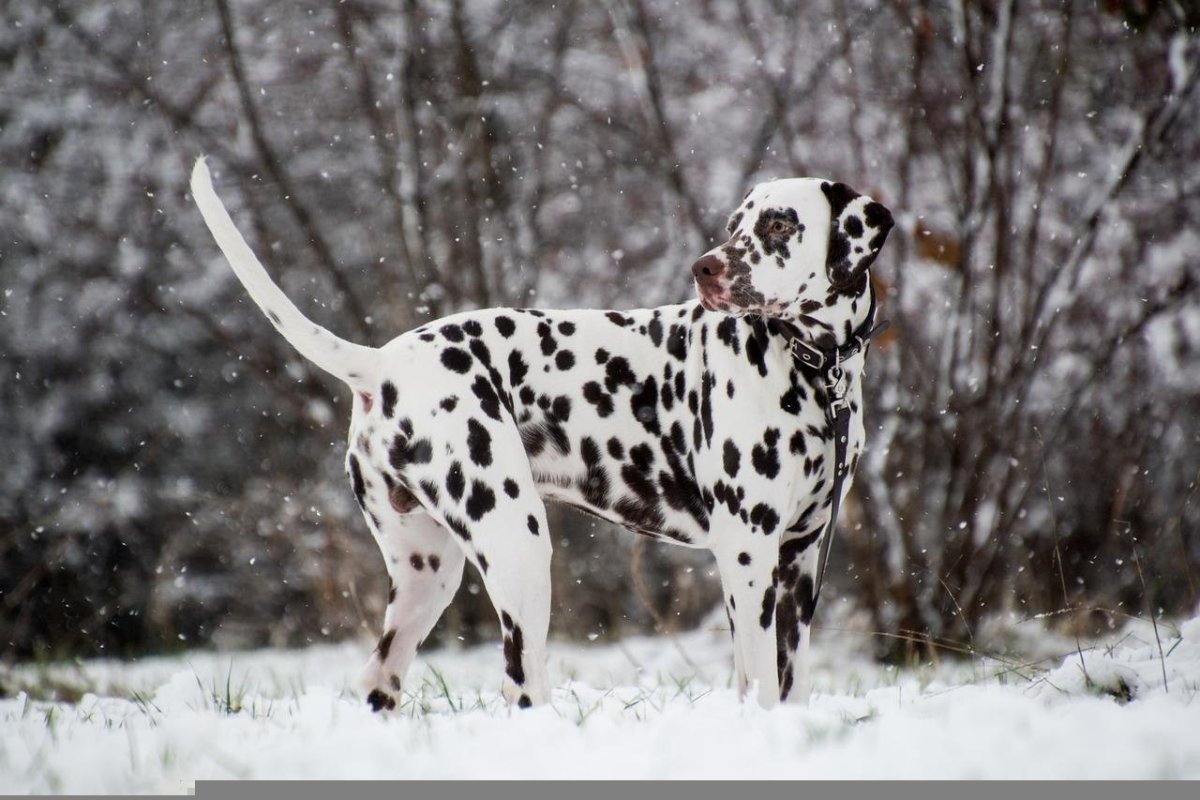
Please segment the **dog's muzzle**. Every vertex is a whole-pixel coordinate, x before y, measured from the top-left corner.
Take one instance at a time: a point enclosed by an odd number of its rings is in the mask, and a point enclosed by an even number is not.
[[[710,310],[714,310],[716,306],[728,305],[728,290],[722,279],[727,265],[716,256],[711,254],[706,254],[694,263],[692,272],[701,304]]]

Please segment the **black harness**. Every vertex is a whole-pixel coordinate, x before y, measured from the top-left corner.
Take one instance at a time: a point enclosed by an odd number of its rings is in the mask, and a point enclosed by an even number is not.
[[[835,449],[831,515],[818,555],[817,570],[812,602],[814,608],[821,589],[840,508],[842,490],[848,473],[847,456],[851,412],[848,397],[848,381],[842,366],[843,362],[866,349],[870,339],[887,329],[891,325],[887,320],[875,325],[876,304],[873,298],[865,321],[852,334],[849,341],[842,346],[824,349],[805,339],[795,325],[781,324],[778,328],[787,341],[795,366],[802,371],[816,378],[827,390],[826,416],[833,433]]]

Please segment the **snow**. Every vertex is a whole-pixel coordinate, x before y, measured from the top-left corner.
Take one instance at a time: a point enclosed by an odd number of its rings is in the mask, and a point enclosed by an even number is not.
[[[74,703],[32,699],[23,691],[0,702],[0,785],[13,792],[187,792],[197,779],[644,778],[1023,778],[1200,779],[1200,624],[1200,617],[1176,626],[1160,623],[1158,640],[1149,625],[1138,622],[1100,642],[1077,644],[1032,631],[1037,621],[1016,626],[1024,655],[971,659],[902,670],[873,663],[860,651],[866,637],[842,630],[817,631],[815,693],[810,706],[768,710],[739,702],[731,685],[727,633],[709,628],[674,638],[636,638],[613,644],[552,644],[551,672],[558,683],[551,706],[525,711],[509,709],[498,695],[501,659],[498,646],[434,651],[417,660],[398,710],[387,718],[368,712],[354,683],[368,646],[355,644],[229,654],[201,653],[136,662],[98,661],[74,665],[16,666],[3,681],[48,696],[47,687],[89,689]]]

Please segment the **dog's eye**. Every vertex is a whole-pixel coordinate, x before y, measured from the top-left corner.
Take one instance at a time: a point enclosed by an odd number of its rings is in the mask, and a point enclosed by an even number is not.
[[[790,231],[792,228],[791,224],[781,219],[776,219],[770,223],[768,230],[769,233],[774,234],[782,234]]]

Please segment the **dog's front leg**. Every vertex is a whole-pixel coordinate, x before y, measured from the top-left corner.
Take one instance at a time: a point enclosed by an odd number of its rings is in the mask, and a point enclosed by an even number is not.
[[[809,661],[811,622],[815,607],[815,578],[821,535],[826,527],[823,523],[806,532],[787,531],[780,547],[776,615],[781,699],[788,703],[807,704],[811,689],[811,674]]]
[[[727,530],[713,529],[716,545],[714,549],[731,623],[739,692],[744,696],[751,690],[755,691],[758,702],[765,708],[773,707],[780,699],[779,671],[777,663],[776,604],[777,587],[778,537],[751,531],[735,519],[727,522]]]

